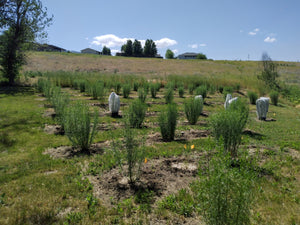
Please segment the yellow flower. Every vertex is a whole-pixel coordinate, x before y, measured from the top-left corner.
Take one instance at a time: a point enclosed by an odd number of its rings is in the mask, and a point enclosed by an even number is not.
[[[184,148],[185,150],[187,147],[185,143]]]
[[[276,116],[276,113],[273,113],[274,117]]]
[[[243,136],[241,138],[243,141]]]
[[[150,108],[147,109],[149,113],[150,109]]]
[[[195,146],[193,145],[191,145],[191,149],[194,149]]]
[[[147,158],[145,158],[144,163],[147,163]]]

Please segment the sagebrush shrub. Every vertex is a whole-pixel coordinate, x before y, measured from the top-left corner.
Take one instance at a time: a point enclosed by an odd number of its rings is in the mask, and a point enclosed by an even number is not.
[[[157,90],[157,84],[155,83],[151,83],[150,86],[151,97],[154,98],[156,98]]]
[[[93,83],[89,83],[88,86],[88,93],[93,97],[91,98],[95,99],[103,100],[105,94],[104,83],[100,81]]]
[[[179,97],[183,98],[184,96],[184,87],[182,86],[181,85],[178,89]]]
[[[202,85],[200,86],[195,90],[196,94],[197,95],[201,95],[203,97],[203,101],[207,96],[207,86],[206,85]]]
[[[166,109],[162,111],[158,118],[159,125],[161,133],[163,140],[168,141],[170,141],[174,140],[177,122],[177,118],[178,116],[177,112],[177,108],[175,104],[168,104]]]
[[[134,91],[138,91],[139,85],[139,83],[138,82],[134,82],[133,85],[133,89]]]
[[[134,128],[141,128],[141,126],[144,120],[146,113],[146,107],[145,103],[143,103],[140,99],[136,99],[130,104],[128,112],[128,118],[130,126]]]
[[[165,96],[164,97],[167,104],[168,104],[172,103],[174,98],[173,89],[172,88],[168,88],[166,91]]]
[[[124,98],[128,98],[130,93],[131,88],[130,84],[124,84],[123,87],[123,96]]]
[[[278,105],[279,93],[276,91],[271,91],[269,95],[270,95],[271,102],[276,106]]]
[[[248,118],[249,110],[248,105],[244,102],[238,100],[232,103],[228,109],[221,112],[212,116],[211,119],[212,132],[215,137],[218,141],[222,141],[224,149],[232,154],[232,158],[237,156],[238,147],[241,141],[242,132],[246,124]]]
[[[55,87],[52,92],[51,100],[51,104],[52,104],[55,110],[56,114],[56,119],[60,125],[64,128],[64,113],[70,101],[69,95],[66,93],[62,93],[60,88],[59,87]]]
[[[246,163],[241,161],[239,167],[232,167],[232,161],[230,156],[221,152],[210,160],[208,168],[198,181],[191,185],[196,201],[201,202],[200,206],[202,214],[205,220],[206,224],[212,225],[237,224],[250,224],[251,212],[251,208],[253,201],[253,187],[255,176],[247,167]]]
[[[194,84],[189,84],[188,86],[188,90],[189,94],[191,94],[192,96],[194,89]]]
[[[77,101],[74,105],[70,105],[65,111],[64,116],[64,126],[65,132],[74,147],[78,147],[83,151],[88,151],[90,146],[92,143],[94,136],[96,132],[96,128],[98,121],[97,113],[95,112],[94,120],[93,122],[93,126],[91,126],[92,124],[88,106],[82,103],[78,102]]]
[[[147,97],[147,93],[144,88],[140,87],[138,90],[138,97],[140,101],[144,103],[145,102]]]
[[[119,82],[115,82],[114,85],[114,89],[116,94],[120,95],[121,87],[121,83]]]
[[[256,99],[257,101],[258,96],[255,92],[251,91],[249,91],[248,90],[247,95],[249,98],[250,104],[251,104],[255,105],[256,103]]]
[[[203,108],[203,103],[201,99],[199,98],[195,98],[191,97],[193,98],[187,99],[184,103],[184,109],[187,119],[191,125],[193,125],[197,123],[199,117],[202,112]]]

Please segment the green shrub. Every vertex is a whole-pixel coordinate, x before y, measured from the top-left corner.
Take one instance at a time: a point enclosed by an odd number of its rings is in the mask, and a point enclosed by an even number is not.
[[[120,95],[121,87],[121,83],[119,82],[115,82],[114,87],[115,93],[118,95]]]
[[[147,94],[144,88],[140,87],[138,90],[138,97],[141,102],[145,103],[147,96]]]
[[[166,86],[167,89],[172,89],[173,91],[175,87],[175,83],[173,81],[169,81]]]
[[[196,95],[201,95],[203,97],[203,101],[207,96],[207,86],[206,85],[203,85],[199,86],[196,90]]]
[[[184,102],[184,109],[187,119],[191,125],[193,125],[197,123],[199,117],[202,112],[203,108],[203,103],[201,99],[200,98],[196,98],[192,97]]]
[[[86,80],[80,80],[79,83],[79,88],[80,92],[85,92],[86,90],[87,83]]]
[[[247,167],[244,162],[238,162],[240,163],[239,167],[232,167],[232,161],[230,157],[222,152],[210,160],[208,168],[201,177],[198,182],[192,184],[191,188],[196,198],[195,201],[202,203],[199,204],[201,212],[205,220],[206,224],[211,225],[250,224],[251,212],[251,208],[253,200],[253,187],[255,176]]]
[[[240,91],[240,83],[236,83],[238,84],[235,84],[234,88],[236,92]]]
[[[189,84],[188,86],[188,90],[189,94],[191,94],[192,96],[194,89],[194,85],[193,84]]]
[[[278,103],[279,93],[277,91],[271,91],[269,95],[270,95],[271,101],[276,107]]]
[[[257,101],[258,96],[255,92],[251,91],[249,91],[248,90],[247,95],[249,98],[250,104],[251,104],[255,105],[256,103],[256,99]]]
[[[87,152],[93,140],[94,136],[96,132],[96,128],[98,120],[97,114],[95,111],[94,122],[92,128],[91,125],[91,119],[88,106],[82,103],[78,102],[75,103],[75,104],[68,107],[65,112],[64,119],[64,126],[65,132],[67,136],[72,143],[73,146],[81,148],[82,151]]]
[[[225,86],[223,89],[223,93],[224,99],[226,99],[227,94],[231,94],[232,96],[233,92],[233,88],[229,86]]]
[[[134,82],[133,85],[133,89],[134,91],[138,91],[139,85],[139,83],[138,82]]]
[[[159,86],[155,83],[151,83],[150,86],[151,96],[152,98],[156,98],[157,90],[157,86]]]
[[[223,92],[223,88],[224,90],[223,86],[218,86],[218,90],[222,95]]]
[[[130,104],[128,114],[128,118],[130,126],[134,128],[141,128],[141,126],[144,120],[146,112],[146,106],[140,99],[136,99]]]
[[[165,96],[164,97],[167,104],[169,104],[173,102],[174,97],[173,93],[173,89],[172,88],[168,88],[166,91]]]
[[[183,98],[184,96],[184,87],[182,86],[181,85],[178,89],[179,97]]]
[[[159,125],[162,137],[164,141],[170,141],[174,140],[176,127],[177,123],[177,117],[178,117],[177,113],[177,109],[175,104],[168,104],[167,108],[161,112],[161,113],[158,118]]]
[[[212,116],[211,120],[212,132],[217,140],[223,142],[223,146],[225,150],[231,153],[232,157],[236,157],[237,155],[238,147],[241,141],[242,132],[246,124],[248,117],[249,112],[249,108],[247,104],[243,102],[238,99],[237,101],[232,103],[228,109],[221,112]]]
[[[56,114],[56,118],[59,124],[64,128],[64,113],[70,101],[69,95],[66,93],[62,93],[60,87],[55,87],[52,92],[51,100],[51,104],[52,104],[55,110]]]
[[[91,98],[95,99],[103,100],[105,94],[104,83],[100,81],[93,83],[89,83],[88,88],[88,93],[93,97]]]
[[[123,96],[124,98],[128,98],[130,93],[131,88],[130,84],[124,84],[123,87]]]
[[[124,175],[129,177],[129,183],[133,183],[139,179],[141,175],[141,168],[143,163],[145,159],[145,150],[144,145],[142,140],[142,146],[141,144],[141,140],[138,140],[133,137],[135,136],[132,129],[131,129],[127,121],[125,123],[125,127],[123,135],[124,137],[123,143],[121,143],[117,141],[113,141],[113,151],[115,160],[120,168],[120,171],[125,173]],[[127,165],[127,170],[123,170],[123,164],[124,158]]]

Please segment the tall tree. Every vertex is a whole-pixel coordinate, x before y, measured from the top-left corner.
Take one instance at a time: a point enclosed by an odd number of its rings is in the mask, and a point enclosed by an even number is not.
[[[133,52],[133,45],[131,40],[127,40],[126,46],[125,49],[125,55],[128,56],[132,56]]]
[[[167,49],[165,56],[165,58],[169,59],[173,59],[174,57],[174,52],[169,49]]]
[[[155,56],[157,53],[157,49],[154,41],[150,39],[147,39],[145,43],[144,50],[144,56],[147,57],[155,57]]]
[[[274,62],[272,60],[269,55],[265,52],[262,55],[262,63],[263,69],[260,75],[258,75],[258,79],[260,79],[264,81],[266,85],[270,87],[270,88],[277,89],[279,88],[279,86],[276,80],[277,77],[279,77],[279,74],[277,70],[277,64]]]
[[[0,40],[1,41],[0,54],[0,65],[2,66],[1,71],[4,77],[8,79],[10,85],[13,85],[19,73],[20,67],[26,63],[25,50],[28,49],[28,45],[34,41],[38,37],[42,38],[46,37],[46,32],[44,32],[45,28],[51,24],[53,17],[48,17],[46,9],[42,5],[41,0],[1,0],[0,9],[0,29],[4,30],[3,34]]]
[[[109,48],[105,46],[103,46],[102,53],[104,55],[109,55],[110,56],[111,55],[111,51],[110,48]]]
[[[143,52],[142,46],[140,41],[139,41],[135,39],[134,43],[133,44],[133,56],[138,57],[142,56]]]

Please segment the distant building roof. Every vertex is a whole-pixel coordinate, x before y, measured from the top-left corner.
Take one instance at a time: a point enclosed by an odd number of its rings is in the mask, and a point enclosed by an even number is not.
[[[102,53],[98,51],[90,48],[86,48],[82,50],[81,49],[81,53],[90,54],[100,54]]]
[[[196,59],[198,54],[198,53],[187,52],[179,55],[178,54],[178,59]]]
[[[33,43],[32,50],[39,51],[55,52],[66,52],[67,50],[54,45],[44,44],[37,43]]]

